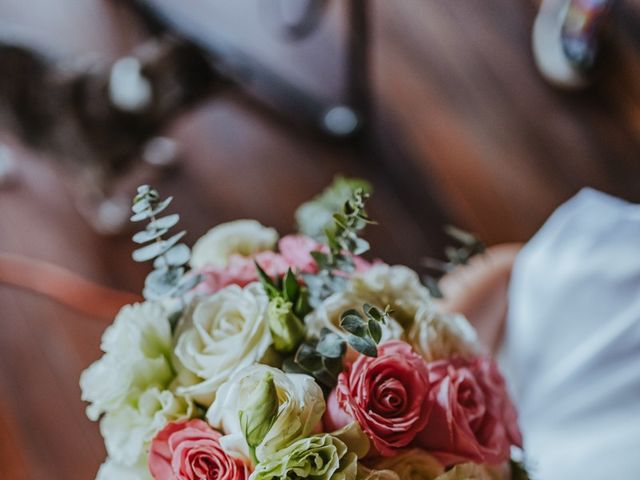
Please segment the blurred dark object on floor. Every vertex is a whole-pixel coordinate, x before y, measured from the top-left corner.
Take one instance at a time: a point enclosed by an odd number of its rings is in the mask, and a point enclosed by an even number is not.
[[[108,198],[117,179],[133,170],[146,155],[148,162],[161,165],[168,163],[167,152],[174,151],[164,142],[154,141],[177,116],[212,92],[223,87],[224,82],[198,48],[187,42],[168,35],[146,41],[129,55],[112,62],[89,57],[72,63],[59,61],[48,55],[42,47],[5,41],[0,44],[0,122],[30,146],[47,153],[67,167],[82,203],[90,199]]]

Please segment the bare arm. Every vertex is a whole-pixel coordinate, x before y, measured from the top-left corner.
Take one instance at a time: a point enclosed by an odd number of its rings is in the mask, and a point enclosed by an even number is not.
[[[512,267],[516,256],[523,244],[502,244],[488,248],[486,254],[475,256],[467,266],[459,268],[448,274],[442,279],[441,288],[445,297],[440,303],[444,310],[464,314],[478,331],[481,342],[493,352],[499,347],[502,337],[507,312],[508,300],[508,288]]]

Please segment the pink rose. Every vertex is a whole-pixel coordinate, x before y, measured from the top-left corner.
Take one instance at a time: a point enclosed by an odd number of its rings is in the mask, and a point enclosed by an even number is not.
[[[238,285],[243,287],[250,283],[258,280],[257,272],[255,262],[259,263],[266,273],[273,277],[285,275],[289,267],[288,262],[280,255],[274,252],[268,251],[264,251],[259,253],[253,257],[246,257],[235,254],[230,257],[226,267],[206,267],[199,272],[203,277],[203,281],[196,289],[197,293],[206,294],[211,294],[229,285]]]
[[[278,245],[280,253],[289,264],[294,271],[296,270],[305,273],[316,273],[318,269],[315,261],[310,253],[315,251],[328,252],[327,247],[311,238],[303,235],[289,235],[284,237],[279,241]],[[371,263],[359,256],[352,255],[351,257],[354,263],[355,272],[361,273],[366,271],[371,267]]]
[[[309,237],[302,235],[287,235],[278,241],[278,246],[280,253],[293,269],[306,273],[313,273],[317,272],[317,266],[311,254],[314,251],[326,251],[326,247]]]
[[[325,425],[328,430],[340,428],[355,419],[372,442],[374,448],[380,455],[391,456],[400,448],[405,447],[411,443],[418,432],[422,431],[429,419],[430,405],[427,398],[431,389],[426,364],[423,359],[412,351],[409,344],[394,339],[379,346],[377,358],[361,355],[339,375],[336,388],[332,391],[328,400]]]
[[[507,393],[504,381],[494,361],[486,357],[480,357],[470,360],[455,358],[436,361],[429,364],[429,377],[432,384],[429,400],[433,407],[430,418],[424,430],[417,436],[416,441],[418,445],[438,457],[441,462],[448,465],[467,461],[496,465],[509,459],[511,445],[522,446],[522,439],[517,423],[516,411]]]
[[[300,235],[289,235],[282,238],[278,244],[280,253],[269,251],[263,251],[251,256],[245,256],[234,254],[230,256],[227,263],[224,267],[208,266],[203,268],[197,272],[203,276],[203,280],[195,289],[195,293],[207,295],[212,294],[225,287],[233,284],[243,287],[250,283],[258,280],[255,262],[259,263],[266,273],[272,277],[283,277],[290,267],[294,272],[311,273],[317,273],[317,265],[311,255],[313,251],[327,251],[327,247],[306,236]],[[352,256],[356,272],[363,272],[370,268],[371,264],[360,257]]]
[[[248,467],[241,461],[226,454],[220,446],[219,441],[221,434],[212,429],[207,423],[201,420],[192,420],[185,422],[170,423],[158,433],[152,442],[148,462],[150,472],[154,480],[246,480],[250,474]]]

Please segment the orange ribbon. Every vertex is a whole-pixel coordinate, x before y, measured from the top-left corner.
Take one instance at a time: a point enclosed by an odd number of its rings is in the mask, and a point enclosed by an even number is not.
[[[0,253],[0,284],[5,284],[17,287],[43,295],[59,303],[82,313],[98,319],[112,320],[123,305],[138,302],[142,300],[139,295],[102,286],[90,281],[71,271],[47,262],[13,254]]]

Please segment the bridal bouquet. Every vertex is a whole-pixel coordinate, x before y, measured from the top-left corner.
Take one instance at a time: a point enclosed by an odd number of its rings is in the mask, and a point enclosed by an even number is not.
[[[474,330],[463,316],[441,313],[417,273],[406,267],[362,258],[369,244],[358,235],[370,221],[365,210],[368,188],[365,183],[341,179],[321,195],[300,208],[296,215],[300,233],[279,237],[275,230],[248,219],[215,226],[190,249],[179,241],[185,233],[167,234],[180,220],[177,214],[160,216],[172,199],[162,200],[154,189],[143,185],[134,200],[132,221],[148,223],[133,239],[142,246],[132,254],[136,261],[153,261],[154,268],[145,281],[144,302],[124,307],[104,334],[101,345],[104,355],[83,373],[80,382],[89,418],[99,422],[109,456],[96,475],[99,480],[296,480],[431,480],[528,478],[519,463],[510,460],[513,448],[522,445],[516,414],[498,367],[479,345]]]

